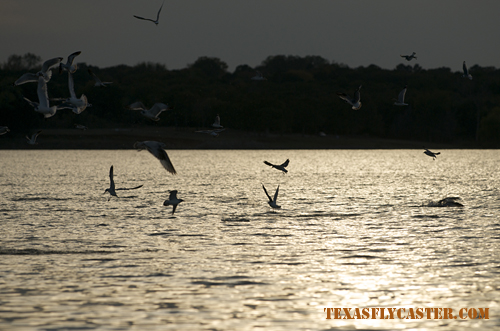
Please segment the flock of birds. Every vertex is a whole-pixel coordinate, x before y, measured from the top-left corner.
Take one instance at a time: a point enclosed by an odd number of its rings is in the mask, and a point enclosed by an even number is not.
[[[35,110],[46,118],[54,116],[58,110],[65,109],[71,110],[76,114],[80,114],[87,108],[92,106],[88,101],[87,97],[83,94],[78,98],[75,93],[73,75],[78,68],[74,61],[81,51],[77,51],[68,56],[66,63],[62,63],[63,57],[52,58],[44,62],[40,71],[36,73],[25,73],[12,85],[16,86],[31,82],[37,82],[37,88],[38,102],[32,101],[25,97],[24,98]],[[56,105],[50,106],[47,89],[47,84],[52,76],[52,70],[57,68],[60,74],[66,71],[68,75],[69,98],[56,98],[50,100],[63,102]],[[173,175],[177,173],[165,149],[165,144],[157,141],[142,141],[134,143],[134,147],[140,151],[145,149],[158,159],[164,168]],[[142,115],[153,121],[159,121],[159,117],[162,112],[172,109],[165,103],[156,103],[149,109],[139,100],[126,107],[131,110],[140,110]],[[350,104],[353,110],[358,110],[362,107],[360,90],[361,84],[355,91],[352,98],[343,92],[337,92],[338,97]],[[113,197],[117,197],[116,190],[132,190],[141,188],[143,185],[130,188],[115,188],[112,164],[109,171],[110,186],[103,192],[111,194],[108,201]],[[225,129],[220,123],[220,118],[218,114],[212,125],[213,129],[196,131],[195,132],[208,134],[216,138]],[[172,214],[174,214],[178,204],[185,200],[177,198],[178,190],[171,190],[168,199],[164,201],[163,206],[173,206]],[[269,195],[263,183],[263,189],[268,199],[268,205],[274,209],[282,208],[277,203],[279,190],[278,186],[273,197]],[[394,103],[397,106],[407,106],[405,99],[407,86],[403,87]],[[283,164],[274,164],[264,161],[266,165],[281,171],[285,174],[289,171],[285,168],[289,165],[289,158]],[[145,18],[137,15],[133,15],[136,19],[150,21],[158,26],[161,11],[164,3],[163,2],[157,13],[156,19]],[[113,82],[103,82],[88,68],[89,75],[94,79],[96,87],[105,87]],[[26,136],[28,144],[35,145],[38,136],[43,132],[39,130],[30,137]],[[440,206],[456,203],[455,198],[447,198],[438,202]],[[469,72],[465,60],[463,66],[463,77],[472,80],[472,76]],[[267,79],[258,70],[255,76],[250,79],[257,81],[263,81]],[[410,55],[399,55],[408,61],[417,59],[415,51]],[[424,153],[435,160],[439,152],[435,153],[425,148]],[[0,126],[0,135],[10,132],[8,126]],[[77,123],[76,127],[83,130],[88,129],[84,126]]]

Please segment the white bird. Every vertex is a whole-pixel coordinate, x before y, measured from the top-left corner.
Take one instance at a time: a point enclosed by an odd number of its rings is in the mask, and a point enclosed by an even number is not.
[[[223,128],[222,124],[221,126],[220,123],[220,118],[218,114],[217,114],[215,118],[215,120],[213,124],[212,123],[212,127],[219,128]]]
[[[146,149],[158,159],[166,170],[172,174],[176,174],[174,167],[169,158],[164,148],[166,147],[164,143],[159,142],[155,141],[144,141],[140,142],[136,142],[133,147],[139,150]]]
[[[178,204],[184,201],[183,199],[178,199],[177,196],[177,190],[171,190],[173,191],[168,191],[170,192],[169,199],[164,201],[163,205],[166,206],[172,205],[173,206],[172,215],[174,214]]]
[[[469,73],[466,63],[466,61],[463,61],[463,73],[462,77],[467,78],[470,80],[474,79],[473,78],[471,74]]]
[[[59,106],[62,108],[72,109],[75,114],[79,114],[84,111],[87,107],[91,107],[92,105],[88,103],[87,97],[83,93],[80,98],[77,98],[74,87],[74,82],[72,74],[69,70],[68,72],[68,83],[70,95],[70,98],[68,98]]]
[[[267,80],[263,75],[261,72],[257,71],[255,76],[251,78],[252,80],[259,81]]]
[[[38,80],[38,86],[37,91],[39,102],[37,103],[31,101],[25,97],[24,98],[34,109],[37,112],[43,114],[45,118],[51,117],[55,114],[58,109],[62,109],[67,107],[59,106],[54,106],[50,107],[48,95],[47,90],[47,86],[46,82],[42,73],[39,73]]]
[[[195,131],[197,133],[204,133],[209,134],[214,137],[215,137],[219,136],[220,132],[224,131],[226,129],[222,128],[224,129],[207,130],[203,130]]]
[[[289,163],[289,159],[288,158],[285,162],[280,165],[276,165],[271,163],[267,161],[264,161],[265,164],[274,168],[280,170],[285,173],[289,172],[285,169],[287,167]]]
[[[92,69],[88,69],[88,73],[93,77],[95,81],[95,85],[93,86],[102,87],[107,87],[105,86],[113,83],[111,82],[103,82],[90,70]]]
[[[159,115],[164,111],[169,110],[169,106],[165,104],[161,103],[155,103],[152,108],[148,110],[143,103],[139,101],[134,103],[129,106],[128,105],[128,109],[133,110],[141,110],[141,114],[146,117],[154,121],[158,121],[160,120]]]
[[[337,95],[347,103],[349,103],[352,107],[353,110],[357,110],[361,108],[362,104],[360,101],[360,94],[361,84],[356,90],[352,99],[344,93],[337,92]]]
[[[62,63],[59,64],[59,73],[62,73],[63,70],[65,70],[71,73],[72,73],[76,72],[77,68],[77,64],[73,64],[75,57],[81,54],[81,51],[77,51],[69,55],[67,60],[66,64]]]
[[[440,152],[435,153],[433,152],[432,152],[424,147],[425,150],[424,153],[425,154],[433,158],[434,161],[435,159],[437,156],[438,155],[440,155]]]
[[[0,126],[0,135],[6,134],[6,133],[10,132],[9,128],[6,126]]]
[[[279,184],[274,195],[274,196],[273,200],[269,195],[264,185],[262,184],[263,189],[269,200],[268,203],[273,209],[277,209],[282,208],[275,203],[277,203],[277,199],[279,190]]]
[[[108,202],[111,198],[111,196],[113,196],[118,197],[116,193],[116,190],[131,190],[140,188],[144,185],[140,185],[136,187],[130,188],[115,188],[115,185],[113,177],[113,166],[111,166],[109,172],[110,183],[110,187],[104,191],[104,193],[108,193],[111,195],[109,199],[108,198]]]
[[[409,104],[404,103],[404,100],[407,89],[407,86],[405,85],[404,89],[399,93],[398,98],[395,102],[394,105],[401,106],[406,106]]]
[[[33,134],[32,134],[31,138],[27,136],[26,137],[28,144],[32,145],[36,145],[37,144],[36,140],[38,136],[42,131],[40,129],[39,131]]]
[[[62,57],[53,58],[48,60],[43,63],[42,68],[37,74],[31,73],[26,73],[13,83],[14,87],[15,86],[30,82],[38,82],[38,78],[41,74],[44,78],[45,82],[49,82],[52,75],[52,69],[60,64]]]
[[[416,59],[418,58],[415,55],[417,54],[414,52],[413,51],[411,55],[399,55],[404,58],[408,61],[410,61],[415,58]]]
[[[133,15],[135,18],[143,20],[147,20],[152,22],[156,24],[157,26],[159,23],[159,19],[160,13],[162,9],[164,2],[163,2],[159,10],[158,11],[156,20],[150,19],[148,18],[144,18],[139,16]]]

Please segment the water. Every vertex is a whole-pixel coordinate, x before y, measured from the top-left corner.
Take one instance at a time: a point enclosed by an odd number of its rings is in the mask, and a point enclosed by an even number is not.
[[[385,329],[456,330],[474,328],[487,329],[500,328],[500,190],[500,152],[484,150],[446,150],[434,161],[419,150],[387,150],[167,151],[179,175],[169,175],[154,157],[145,151],[0,151],[0,330],[56,330],[79,329],[119,330],[284,330]],[[455,316],[461,308],[489,308],[489,320],[400,319],[384,320],[326,320],[325,307],[371,308],[376,307],[453,308]],[[141,189],[117,192],[119,196],[108,201],[108,171],[113,164],[117,188],[144,185]],[[460,196],[463,208],[428,207],[430,203],[448,196]],[[171,189],[179,190],[178,197],[184,199],[174,214],[162,204]],[[280,184],[278,203],[283,208],[275,212],[267,205],[262,183],[272,195]],[[288,175],[262,164],[264,160],[279,164],[288,158],[290,162]]]

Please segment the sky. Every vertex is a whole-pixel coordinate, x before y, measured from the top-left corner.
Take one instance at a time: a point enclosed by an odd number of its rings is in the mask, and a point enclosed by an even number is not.
[[[376,0],[200,0],[165,0],[158,27],[152,22],[135,19],[133,15],[155,19],[163,0],[1,0],[0,5],[0,63],[4,63],[11,54],[23,55],[28,52],[41,56],[43,60],[55,57],[65,57],[76,51],[83,51],[76,61],[103,68],[124,64],[133,66],[141,62],[163,63],[168,69],[182,69],[195,62],[201,56],[216,57],[228,64],[230,72],[243,63],[255,68],[271,55],[320,56],[332,62],[345,64],[352,68],[374,64],[385,69],[394,69],[399,63],[418,64],[426,69],[447,67],[460,72],[464,59],[470,67],[474,65],[500,67],[500,19],[500,1],[496,0]],[[399,55],[417,52],[417,60],[408,63]]]

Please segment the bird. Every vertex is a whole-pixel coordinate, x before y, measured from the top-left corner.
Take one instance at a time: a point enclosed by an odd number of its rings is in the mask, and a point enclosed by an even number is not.
[[[252,80],[259,81],[267,80],[260,71],[257,71],[255,76],[251,78]]]
[[[169,199],[164,201],[163,205],[166,206],[172,205],[173,206],[172,215],[174,214],[178,204],[184,201],[183,199],[178,199],[177,196],[177,190],[168,191],[170,192]]]
[[[411,61],[413,59],[417,59],[416,55],[415,57],[416,53],[414,52],[413,51],[411,55],[399,55],[404,58],[408,61]]]
[[[268,203],[273,209],[278,209],[282,207],[276,204],[279,190],[279,184],[274,195],[274,196],[273,200],[269,195],[264,185],[262,184],[263,189],[269,200]]]
[[[360,95],[360,90],[362,86],[360,85],[356,90],[352,99],[349,97],[344,93],[337,92],[337,95],[347,103],[349,103],[352,107],[353,110],[357,110],[361,108]]]
[[[148,110],[144,104],[142,102],[138,101],[128,106],[128,109],[133,110],[141,110],[141,114],[146,117],[154,121],[159,121],[160,119],[159,117],[160,113],[169,109],[168,105],[161,103],[155,103],[152,108]]]
[[[394,105],[401,106],[405,106],[409,104],[404,103],[404,100],[407,89],[407,86],[405,85],[404,89],[399,93],[398,98],[395,102]]]
[[[220,132],[224,131],[225,130],[223,127],[222,129],[208,130],[204,130],[194,131],[197,133],[205,133],[209,134],[214,137],[215,137],[219,136]]]
[[[148,18],[144,18],[139,16],[133,15],[135,18],[143,20],[147,20],[152,22],[156,24],[157,26],[159,23],[159,19],[160,13],[162,9],[164,2],[163,2],[159,10],[158,11],[156,20],[150,19]]]
[[[220,117],[218,113],[215,118],[214,123],[213,122],[212,127],[217,128],[223,128],[222,124],[221,126],[220,123]]]
[[[437,156],[438,155],[440,155],[440,152],[434,153],[436,152],[432,152],[424,147],[425,150],[424,153],[425,154],[433,158],[434,161],[435,159]]]
[[[443,199],[438,201],[437,205],[441,207],[464,207],[464,205],[456,200],[460,200],[460,197],[447,197]]]
[[[47,84],[44,77],[42,73],[39,73],[38,78],[38,86],[37,91],[39,102],[34,102],[29,100],[28,98],[24,97],[24,100],[28,102],[32,106],[36,112],[43,114],[45,118],[51,117],[55,114],[58,109],[67,108],[59,105],[50,107],[48,95],[47,90]]]
[[[41,74],[44,78],[45,82],[50,81],[52,74],[52,69],[60,64],[62,57],[53,58],[48,60],[43,63],[42,68],[37,74],[31,73],[27,73],[23,74],[20,78],[13,83],[14,87],[25,83],[32,82],[38,82],[38,78]]]
[[[110,168],[109,173],[110,183],[110,187],[104,191],[104,193],[108,193],[111,195],[109,199],[108,198],[108,202],[111,198],[111,196],[113,196],[118,197],[116,193],[116,190],[131,190],[140,188],[144,185],[140,185],[136,187],[130,188],[115,188],[115,185],[113,177],[113,164]]]
[[[75,57],[81,54],[81,51],[77,51],[69,55],[66,63],[65,64],[61,62],[59,65],[59,73],[61,73],[65,70],[71,73],[72,73],[76,72],[77,68],[77,64],[73,64]]]
[[[40,129],[39,131],[33,134],[32,134],[31,138],[27,136],[26,137],[28,144],[32,145],[36,145],[37,144],[36,140],[38,136],[42,131]]]
[[[176,174],[174,167],[169,158],[168,155],[164,149],[166,147],[164,143],[159,142],[155,141],[144,141],[140,142],[136,142],[133,147],[139,150],[146,149],[157,158],[165,169],[170,173],[174,175]]]
[[[462,77],[467,78],[470,80],[474,79],[473,78],[471,74],[469,73],[466,63],[466,61],[463,61],[463,73]]]
[[[93,77],[95,81],[95,85],[93,86],[100,87],[107,87],[105,86],[113,83],[111,82],[103,82],[90,70],[92,69],[88,69],[88,73]]]
[[[0,126],[0,135],[6,134],[6,133],[10,132],[9,128],[6,126]]]
[[[62,108],[71,109],[75,114],[79,114],[84,111],[88,107],[92,106],[88,101],[86,96],[83,93],[80,98],[77,98],[74,87],[74,82],[72,74],[69,70],[68,73],[68,87],[69,85],[70,98],[68,98],[59,106]]]
[[[276,165],[271,163],[267,161],[264,161],[265,164],[274,168],[280,170],[284,173],[285,173],[289,172],[285,169],[287,167],[289,163],[289,159],[288,158],[285,162],[280,165]]]

